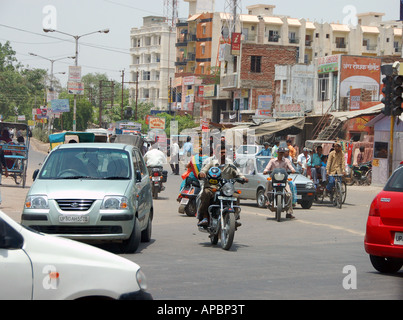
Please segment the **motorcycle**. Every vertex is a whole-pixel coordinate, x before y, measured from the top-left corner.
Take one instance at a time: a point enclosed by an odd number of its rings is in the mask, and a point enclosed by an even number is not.
[[[362,163],[361,165],[357,166],[352,166],[348,176],[346,178],[347,185],[351,186],[355,183],[358,185],[370,185],[372,181],[372,162],[370,161],[371,162]]]
[[[158,197],[158,193],[164,190],[165,188],[162,184],[167,181],[167,171],[163,170],[163,168],[161,167],[149,167],[148,169],[149,171],[152,189],[152,195],[153,199],[157,199]]]
[[[215,166],[209,170],[216,173],[216,177],[208,176],[210,185],[214,185],[213,193],[215,192],[213,200],[208,209],[209,219],[208,225],[204,226],[199,226],[199,231],[209,233],[210,240],[213,245],[217,245],[219,237],[221,240],[221,245],[222,249],[227,250],[231,248],[233,241],[236,228],[236,218],[235,213],[240,214],[241,209],[237,204],[237,199],[234,195],[235,190],[234,186],[235,182],[244,183],[244,180],[240,179],[223,179],[221,176],[221,170]]]
[[[180,194],[177,200],[180,204],[178,211],[180,213],[186,213],[187,216],[195,216],[197,211],[197,197],[201,190],[200,181],[186,178],[185,186],[181,189]]]
[[[270,177],[266,179],[272,184],[272,191],[268,191],[268,196],[271,201],[268,207],[272,212],[275,212],[275,217],[278,223],[281,219],[281,213],[289,208],[292,204],[292,197],[291,193],[285,190],[288,181],[292,181],[292,179],[288,178],[288,174],[286,170],[282,168],[276,168],[271,172]]]

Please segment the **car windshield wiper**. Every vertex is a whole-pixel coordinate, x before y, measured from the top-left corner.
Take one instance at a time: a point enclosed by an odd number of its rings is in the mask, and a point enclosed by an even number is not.
[[[61,177],[58,179],[100,179],[98,178],[97,178],[89,176],[78,175],[76,176]]]
[[[128,177],[116,176],[108,176],[110,177],[105,177],[104,179],[110,180],[114,180],[123,179],[121,180],[125,179],[128,179]]]

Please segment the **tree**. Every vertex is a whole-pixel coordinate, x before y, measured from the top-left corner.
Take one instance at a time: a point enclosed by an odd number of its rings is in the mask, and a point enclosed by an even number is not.
[[[45,83],[46,71],[42,69],[31,69],[25,68],[19,63],[15,57],[15,52],[7,41],[4,45],[0,43],[0,113],[5,121],[14,121],[16,114],[16,109],[19,115],[25,114],[26,119],[31,118],[32,113],[32,109],[44,103],[43,102]]]

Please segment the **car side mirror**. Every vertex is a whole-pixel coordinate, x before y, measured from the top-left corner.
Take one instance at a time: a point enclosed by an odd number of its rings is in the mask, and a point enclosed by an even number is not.
[[[140,170],[136,170],[136,182],[141,182],[142,178]]]
[[[34,182],[39,172],[39,169],[36,169],[33,173],[32,178]]]

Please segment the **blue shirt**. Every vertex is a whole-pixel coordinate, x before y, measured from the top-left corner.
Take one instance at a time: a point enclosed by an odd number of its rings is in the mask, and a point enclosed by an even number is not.
[[[266,148],[268,149],[262,149],[258,154],[257,152],[256,156],[271,156],[271,152],[270,148]]]

